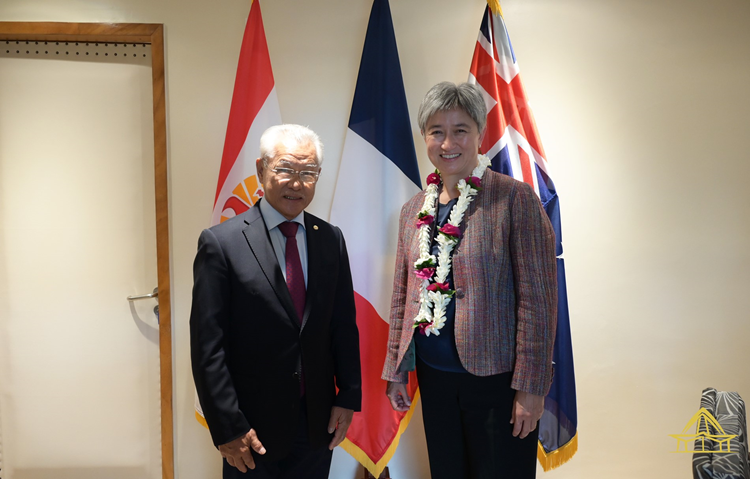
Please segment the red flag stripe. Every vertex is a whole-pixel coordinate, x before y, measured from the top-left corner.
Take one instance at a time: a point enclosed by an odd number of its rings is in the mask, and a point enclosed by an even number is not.
[[[228,123],[228,127],[217,186],[214,207],[226,179],[247,138],[248,132],[258,112],[264,104],[274,85],[274,81],[271,66],[261,14],[259,2],[255,0],[252,5],[243,38]]]
[[[518,149],[520,163],[524,182],[534,187],[534,178],[533,171],[530,160],[529,156],[523,148],[519,144]]]
[[[349,431],[359,431],[359,433],[347,435],[347,439],[362,450],[367,452],[369,457],[382,459],[391,448],[398,434],[401,421],[408,413],[394,411],[385,397],[386,381],[380,378],[387,350],[382,346],[387,344],[389,329],[388,323],[383,320],[369,301],[356,292],[354,292],[357,315],[357,323],[359,330],[362,379],[363,398],[362,409],[368,414],[355,414]],[[412,370],[407,388],[410,395],[413,399],[417,389],[416,373]],[[386,457],[386,463],[390,457]]]

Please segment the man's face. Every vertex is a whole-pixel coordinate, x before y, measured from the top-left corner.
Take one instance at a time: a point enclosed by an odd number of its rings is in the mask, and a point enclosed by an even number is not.
[[[296,172],[307,171],[319,172],[314,144],[312,142],[297,144],[292,141],[278,144],[276,150],[276,156],[265,166],[262,159],[256,160],[256,167],[260,181],[264,190],[264,199],[288,220],[291,220],[297,216],[307,207],[314,197],[315,189],[315,183],[306,183],[301,180],[298,173],[289,178],[284,178],[273,169],[290,169]]]

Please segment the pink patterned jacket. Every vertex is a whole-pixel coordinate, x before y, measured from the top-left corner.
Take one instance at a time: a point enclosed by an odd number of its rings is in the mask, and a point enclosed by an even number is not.
[[[469,206],[461,226],[462,235],[452,257],[456,307],[455,334],[458,355],[465,369],[476,376],[486,376],[513,371],[512,388],[541,396],[548,394],[553,372],[552,354],[557,314],[557,293],[554,231],[537,196],[529,185],[487,169],[482,181],[482,189]],[[390,317],[390,331],[382,379],[403,383],[408,381],[408,368],[401,364],[411,344],[414,331],[413,320],[419,309],[419,280],[413,272],[413,263],[418,256],[417,215],[424,201],[424,193],[420,192],[403,206],[400,217],[399,238]]]

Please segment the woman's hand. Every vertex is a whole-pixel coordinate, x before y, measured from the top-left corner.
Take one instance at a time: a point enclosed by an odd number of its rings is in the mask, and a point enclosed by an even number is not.
[[[511,419],[510,423],[514,425],[512,433],[514,437],[519,437],[523,439],[536,428],[538,422],[541,417],[544,410],[544,397],[521,391],[516,391]]]
[[[390,401],[391,405],[394,410],[404,412],[409,410],[411,405],[411,399],[408,394],[407,389],[407,384],[388,381],[387,385],[386,394]]]

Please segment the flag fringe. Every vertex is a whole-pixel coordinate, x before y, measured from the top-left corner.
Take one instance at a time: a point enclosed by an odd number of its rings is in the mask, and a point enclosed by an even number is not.
[[[547,472],[560,466],[566,463],[574,456],[578,449],[578,433],[576,432],[572,439],[567,443],[554,451],[547,453],[541,443],[542,442],[538,442],[538,452],[537,457],[545,472]]]
[[[417,389],[412,400],[412,406],[401,421],[398,432],[386,451],[377,463],[373,462],[371,458],[359,447],[346,438],[339,446],[343,449],[367,469],[375,478],[379,478],[382,473],[395,453],[399,443],[400,438],[407,428],[410,422],[416,403],[420,396],[420,390]]]
[[[493,14],[502,16],[502,9],[499,0],[487,0],[488,5]]]
[[[195,411],[195,416],[197,421],[203,426],[207,429],[208,429],[208,426],[206,421],[204,417],[197,411]]]

